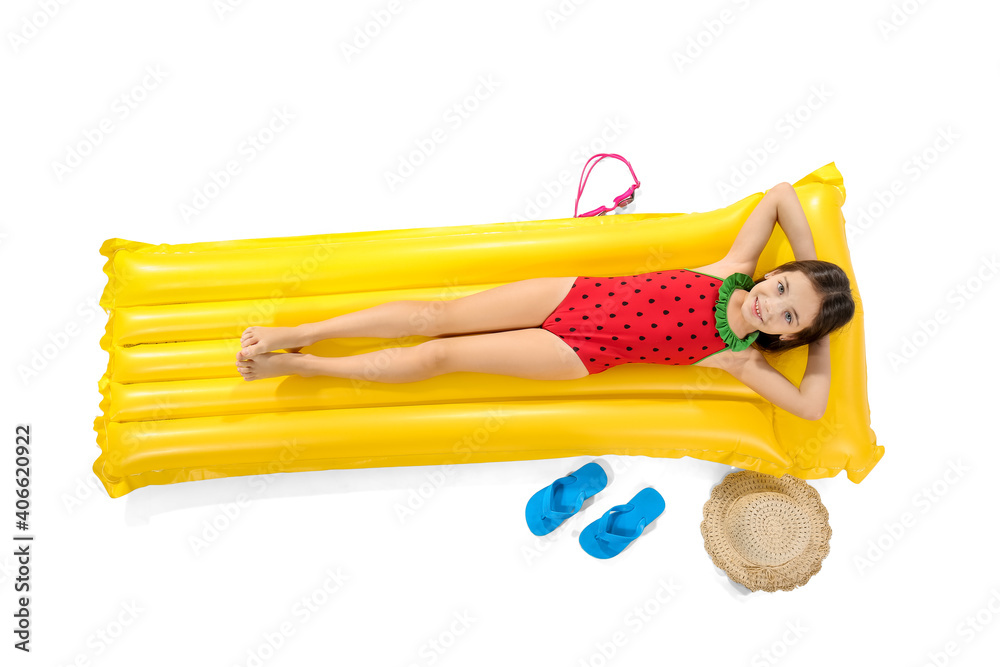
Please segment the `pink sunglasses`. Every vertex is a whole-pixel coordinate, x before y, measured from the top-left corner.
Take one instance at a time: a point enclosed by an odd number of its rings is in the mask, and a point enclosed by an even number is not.
[[[581,173],[581,180],[578,189],[578,194],[574,211],[574,217],[580,217],[601,216],[617,208],[624,208],[633,202],[635,190],[640,187],[640,183],[635,174],[630,163],[626,159],[619,155],[615,154],[596,154],[589,159],[584,167],[584,173]],[[594,158],[598,158],[590,168],[592,170],[595,165],[605,157],[613,157],[622,160],[629,168],[634,180],[634,184],[620,196],[614,199],[614,205],[610,208],[603,206],[588,212],[581,214],[577,214],[580,198],[585,187],[589,174],[587,167]]]

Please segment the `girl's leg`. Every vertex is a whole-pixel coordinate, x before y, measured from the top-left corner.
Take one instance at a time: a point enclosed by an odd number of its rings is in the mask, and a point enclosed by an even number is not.
[[[485,334],[460,336],[432,340],[415,346],[391,348],[347,357],[320,357],[308,354],[268,353],[237,363],[241,373],[247,380],[293,374],[309,377],[318,375],[388,383],[414,382],[453,372],[477,372],[544,380],[567,380],[585,377],[589,372],[570,347],[555,335],[543,329],[536,328]]]
[[[517,281],[455,299],[430,301],[406,300],[389,302],[321,321],[292,327],[247,327],[241,338],[242,349],[238,359],[244,359],[267,351],[302,347],[327,338],[364,337],[399,338],[416,335],[431,337],[443,335],[514,330],[540,326],[556,308],[572,287],[576,277],[536,278]]]
[[[398,333],[414,327],[409,322],[427,320],[426,315],[421,315],[421,311],[434,302],[403,300],[385,303],[318,322],[306,323],[291,327],[274,327],[252,326],[245,329],[241,337],[241,350],[236,359],[241,360],[266,352],[281,349],[296,350],[328,338],[367,337],[396,338],[405,334]]]

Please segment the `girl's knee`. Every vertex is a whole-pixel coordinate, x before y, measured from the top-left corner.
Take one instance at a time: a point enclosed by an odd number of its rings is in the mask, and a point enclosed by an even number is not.
[[[430,373],[439,373],[444,372],[448,358],[448,351],[449,345],[447,339],[434,339],[409,348],[412,352],[414,365],[422,371]]]
[[[366,373],[366,379],[376,379],[381,382],[396,383],[414,382],[430,378],[440,374],[440,365],[441,351],[438,346],[427,344],[433,341],[427,343],[411,346],[388,348],[372,354],[379,355],[372,363],[372,378]]]

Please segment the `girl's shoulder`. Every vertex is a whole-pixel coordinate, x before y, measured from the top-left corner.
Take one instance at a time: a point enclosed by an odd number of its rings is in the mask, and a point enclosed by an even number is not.
[[[695,365],[701,367],[709,367],[721,369],[734,375],[736,370],[741,366],[751,361],[756,357],[764,357],[756,348],[750,347],[740,351],[735,351],[727,349],[711,355],[699,361]]]
[[[690,267],[688,270],[718,278],[723,280],[735,273],[743,273],[752,277],[756,266],[750,266],[748,262],[743,263],[719,261],[711,264],[699,267]]]

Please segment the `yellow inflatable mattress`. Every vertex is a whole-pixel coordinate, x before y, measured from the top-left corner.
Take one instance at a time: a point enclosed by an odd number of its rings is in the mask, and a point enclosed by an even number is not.
[[[249,325],[286,326],[315,321],[399,299],[449,300],[519,279],[544,276],[619,275],[705,265],[723,258],[762,192],[710,213],[642,214],[168,245],[109,239],[101,246],[108,282],[100,302],[110,316],[100,345],[109,355],[108,369],[99,382],[101,414],[94,423],[100,454],[92,468],[112,498],[144,486],[244,475],[349,468],[447,464],[607,455],[688,456],[774,475],[787,473],[805,479],[832,477],[844,470],[851,481],[860,482],[884,454],[870,427],[862,308],[846,242],[842,212],[845,190],[840,172],[832,162],[794,184],[812,229],[818,258],[840,264],[850,277],[858,305],[853,323],[831,337],[832,384],[826,416],[817,421],[804,420],[773,406],[724,371],[705,367],[629,364],[573,381],[542,381],[478,373],[450,373],[420,382],[396,384],[322,377],[285,377],[245,382],[234,365],[242,331]],[[351,338],[325,340],[304,350],[319,355],[348,355],[425,342],[426,336],[405,339]],[[795,257],[777,224],[753,277]],[[767,359],[797,386],[806,367],[806,346]]]

